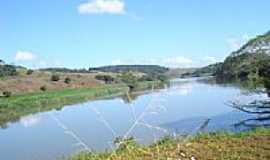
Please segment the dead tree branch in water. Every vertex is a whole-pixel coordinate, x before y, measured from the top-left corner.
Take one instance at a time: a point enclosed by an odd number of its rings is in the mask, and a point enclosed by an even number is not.
[[[243,104],[235,102],[232,102],[226,103],[230,106],[234,108],[243,112],[245,112],[251,114],[261,114],[259,115],[266,114],[270,114],[270,102],[268,101],[255,101],[247,104]]]
[[[261,126],[266,127],[270,127],[269,120],[270,122],[270,116],[263,116],[265,117],[253,118],[247,119],[239,122],[239,123],[233,125],[236,127],[244,126],[247,127],[263,127]],[[258,122],[267,122],[264,124],[258,124]],[[250,123],[250,122],[254,122],[255,123]]]

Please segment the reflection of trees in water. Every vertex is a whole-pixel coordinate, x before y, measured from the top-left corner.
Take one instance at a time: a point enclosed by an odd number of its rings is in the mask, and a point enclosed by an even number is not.
[[[235,124],[234,123],[234,127],[238,128],[239,127],[243,127],[241,126],[250,128],[263,127],[270,127],[270,115],[267,116],[260,117],[254,118],[250,118],[239,122]]]
[[[124,103],[129,104],[136,100],[136,99],[141,95],[143,94],[137,94],[129,92],[127,92],[127,93],[121,96],[121,100],[122,99]]]
[[[148,95],[154,92],[159,92],[161,88],[162,89],[165,89],[164,85],[163,87],[159,87],[158,89],[147,90],[137,91],[133,91],[127,92],[119,97],[123,100],[123,102],[126,104],[130,104],[134,101],[136,100],[141,96]]]
[[[232,102],[229,103],[230,106],[238,110],[246,113],[255,115],[256,117],[243,120],[233,125],[237,128],[242,127],[254,128],[259,127],[270,127],[270,100],[268,99],[265,100],[255,100],[251,102],[244,104],[238,101]]]

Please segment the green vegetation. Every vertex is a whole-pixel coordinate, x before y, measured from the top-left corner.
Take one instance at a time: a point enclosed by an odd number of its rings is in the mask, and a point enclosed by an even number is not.
[[[10,76],[14,76],[17,75],[16,67],[12,65],[0,65],[0,77]]]
[[[112,76],[108,75],[97,75],[96,74],[95,79],[103,81],[107,84],[112,84],[115,80]]]
[[[256,159],[264,160],[268,160],[270,156],[270,140],[270,129],[259,128],[248,132],[234,134],[232,133],[218,133],[200,134],[194,137],[185,140],[181,139],[176,139],[168,137],[164,138],[152,145],[148,146],[139,145],[135,142],[133,138],[129,138],[124,140],[118,140],[117,142],[120,146],[117,150],[109,152],[109,151],[103,153],[89,152],[82,152],[71,157],[67,160],[135,160],[141,159],[146,160],[150,160],[157,159],[162,160],[175,159],[188,160],[192,159],[207,160],[211,159],[215,160],[228,159],[241,159],[258,160]]]
[[[195,71],[191,72],[187,72],[182,74],[181,76],[182,78],[191,77],[203,77],[212,76],[216,76],[218,69],[219,71],[222,65],[222,63],[215,63],[217,64],[208,65],[208,66],[197,69]]]
[[[147,74],[163,74],[169,70],[168,68],[163,67],[155,65],[117,65],[115,66],[107,66],[95,68],[89,68],[89,71],[94,72],[92,71],[105,72],[119,73],[130,72],[139,72]]]
[[[128,85],[130,89],[132,89],[136,88],[137,83],[138,81],[138,77],[137,77],[131,72],[126,72],[124,73],[120,75],[119,74],[119,79],[124,83]]]
[[[71,78],[70,77],[66,77],[64,81],[66,84],[70,84],[71,82]]]
[[[3,94],[3,96],[7,98],[11,96],[13,94],[9,91],[5,91],[1,94]]]
[[[131,72],[125,72],[121,74],[118,77],[120,80],[122,82],[128,86],[132,91],[136,90],[140,90],[146,88],[151,88],[152,86],[152,84],[156,84],[157,86],[161,86],[165,84],[167,81],[168,80],[166,76],[165,75],[157,74],[148,74],[141,76],[139,76]]]
[[[0,64],[5,64],[5,63],[1,58],[0,60]]]
[[[189,76],[199,68],[170,68],[168,72],[165,73],[166,76],[170,78],[180,78],[191,77]]]
[[[251,40],[237,51],[232,53],[217,70],[216,74],[217,80],[222,82],[225,81],[231,81],[248,82],[254,88],[263,86],[269,89],[270,73],[270,46],[269,48],[270,40],[270,31],[264,35],[259,36]]]
[[[109,72],[113,73],[130,72],[139,72],[148,74],[151,73],[159,73],[159,74],[167,72],[169,69],[167,68],[155,65],[116,65],[114,66],[106,66],[102,67],[90,68],[88,70],[84,69],[77,69],[59,68],[49,68],[41,69],[41,71],[57,72],[62,73],[84,73],[101,72]]]
[[[85,69],[75,69],[61,68],[46,68],[44,69],[40,69],[40,71],[56,72],[63,73],[89,73],[89,71]]]
[[[51,77],[51,81],[59,81],[60,80],[60,76],[55,74],[54,73]]]
[[[44,85],[40,87],[40,90],[45,92],[47,89],[48,88]]]
[[[263,72],[268,71],[267,67],[270,65],[270,56],[263,54],[259,53],[256,53],[252,54],[243,54],[236,57],[228,57],[225,61],[221,68],[219,69],[217,73],[217,77],[222,80],[222,79],[231,81],[236,80],[245,81],[249,80],[257,82],[260,82],[262,77],[264,77]]]
[[[28,69],[26,74],[29,75],[33,74],[34,70],[30,69]]]

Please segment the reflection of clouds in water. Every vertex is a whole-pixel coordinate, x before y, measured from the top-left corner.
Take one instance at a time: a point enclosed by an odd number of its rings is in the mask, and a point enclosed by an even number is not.
[[[267,94],[265,93],[256,93],[250,92],[252,93],[246,94],[241,93],[233,98],[232,99],[233,102],[236,102],[240,104],[247,104],[257,101],[269,101],[269,98]]]
[[[24,117],[20,119],[20,121],[21,125],[25,127],[26,128],[32,127],[38,124],[41,120],[41,116],[37,115],[31,115]]]
[[[169,90],[168,94],[170,95],[174,94],[172,95],[177,95],[186,96],[190,94],[191,93],[193,89],[193,85],[190,83],[183,83],[182,85],[178,85],[172,86]]]

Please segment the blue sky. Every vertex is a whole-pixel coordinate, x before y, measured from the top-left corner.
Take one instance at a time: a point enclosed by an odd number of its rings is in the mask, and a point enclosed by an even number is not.
[[[38,0],[0,0],[0,58],[9,63],[19,64],[34,68],[43,67],[61,67],[80,68],[116,64],[158,64],[173,67],[182,67],[201,66],[221,60],[242,44],[255,35],[262,34],[270,30],[269,11],[270,0],[228,0],[224,1],[210,0]]]

